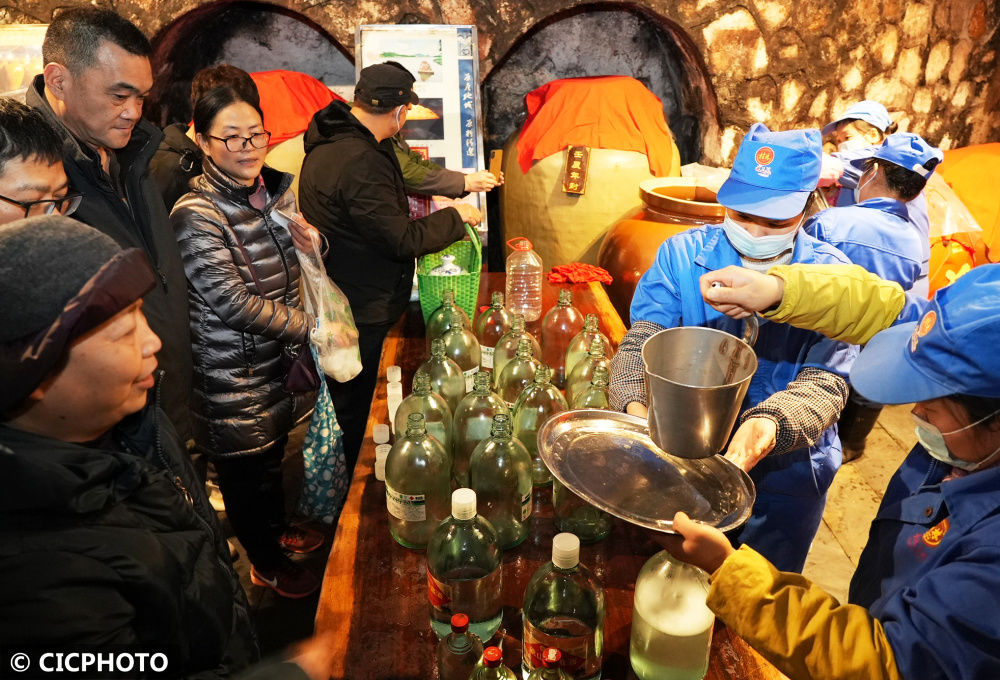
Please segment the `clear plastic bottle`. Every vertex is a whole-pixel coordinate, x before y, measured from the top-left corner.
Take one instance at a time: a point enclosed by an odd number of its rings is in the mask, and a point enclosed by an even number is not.
[[[567,377],[571,374],[576,364],[587,356],[594,340],[599,338],[603,342],[606,354],[610,354],[611,348],[609,340],[599,329],[599,319],[597,314],[586,314],[584,329],[571,340],[567,349],[565,368]]]
[[[533,249],[531,242],[527,238],[520,237],[507,241],[512,250],[506,261],[506,305],[511,312],[523,314],[527,322],[535,321],[541,316],[543,267],[541,259]]]
[[[439,642],[437,650],[437,664],[439,680],[468,680],[482,656],[484,649],[483,643],[476,634],[468,631],[469,624],[468,617],[464,614],[458,613],[451,616],[450,627],[451,632]]]
[[[539,568],[531,578],[526,588],[522,612],[523,626],[523,671],[525,675],[542,665],[542,654],[546,648],[555,647],[562,652],[563,668],[571,677],[589,680],[598,680],[601,675],[605,610],[603,587],[585,566],[579,563],[580,540],[574,534],[560,533],[553,538],[552,561]]]
[[[584,543],[593,543],[601,540],[608,536],[614,525],[613,516],[594,506],[563,485],[558,479],[553,479],[552,501],[554,518],[557,529],[561,532],[566,532],[574,534]]]
[[[575,365],[568,377],[565,391],[568,403],[574,404],[578,396],[589,388],[593,378],[594,370],[599,366],[604,366],[610,372],[610,361],[606,355],[606,345],[599,339],[595,339],[592,343],[587,357]]]
[[[450,320],[450,328],[440,337],[443,342],[445,355],[457,364],[462,371],[465,385],[465,393],[471,392],[474,384],[474,376],[480,370],[481,355],[480,344],[459,312],[452,310]]]
[[[452,513],[434,531],[427,545],[427,576],[431,626],[440,639],[447,634],[452,613],[461,612],[466,615],[468,628],[482,640],[490,640],[500,626],[502,610],[501,596],[502,586],[501,552],[496,531],[490,522],[477,514],[476,495],[471,488],[459,488],[452,493]]]
[[[440,337],[450,326],[450,315],[451,311],[456,310],[463,316],[467,327],[470,323],[467,313],[456,304],[454,290],[450,289],[446,289],[442,294],[442,304],[429,316],[425,325],[426,329],[426,346],[429,351],[431,342],[436,338]]]
[[[501,548],[505,550],[517,546],[526,538],[532,511],[532,499],[531,462],[529,454],[522,444],[511,435],[510,415],[498,414],[494,416],[490,438],[477,446],[470,459],[470,486],[476,492],[481,514],[487,518],[497,531]]]
[[[512,319],[511,315],[504,306],[504,294],[500,291],[493,291],[492,296],[492,305],[481,313],[475,320],[474,333],[481,346],[481,368],[492,373],[493,369],[493,360],[495,348],[500,338],[510,331]]]
[[[677,561],[665,551],[656,554],[645,563],[636,579],[629,660],[635,673],[642,680],[701,680],[707,672],[714,621],[714,615],[705,603],[709,589],[708,575],[700,569]]]
[[[515,675],[507,666],[503,664],[501,650],[497,647],[489,647],[484,651],[482,660],[477,666],[473,673],[469,676],[469,680],[517,680]]]
[[[531,672],[526,680],[571,680],[571,676],[561,669],[562,661],[562,654],[558,648],[550,647],[545,649],[542,654],[541,661],[542,665]]]
[[[535,373],[533,383],[523,390],[514,406],[513,425],[515,437],[524,444],[532,458],[532,477],[534,486],[546,486],[552,482],[551,474],[538,454],[537,434],[543,423],[552,415],[567,410],[568,404],[561,393],[549,380],[550,370],[542,365]]]
[[[405,436],[409,414],[419,413],[423,416],[427,432],[443,446],[448,456],[450,465],[452,445],[451,439],[452,419],[451,411],[444,399],[430,389],[430,379],[426,372],[418,371],[414,374],[411,394],[402,400],[398,408],[393,423],[396,441]]]
[[[419,366],[418,371],[426,372],[429,377],[431,389],[445,399],[452,414],[466,393],[464,373],[458,364],[446,356],[444,342],[441,338],[437,338],[431,342],[430,356]]]
[[[458,486],[465,487],[469,486],[468,472],[469,460],[472,453],[479,444],[489,438],[494,415],[500,413],[509,414],[509,409],[500,397],[491,390],[490,376],[484,370],[476,374],[473,392],[465,396],[456,410],[452,421],[453,477]]]
[[[520,339],[518,346],[517,353],[514,359],[506,364],[501,372],[497,392],[511,410],[523,390],[534,381],[534,376],[541,364],[532,354],[532,348],[530,342],[525,339]]]
[[[513,360],[516,355],[518,344],[522,338],[528,340],[532,345],[533,354],[536,358],[541,356],[541,349],[536,339],[525,330],[524,316],[520,314],[513,314],[511,330],[502,337],[495,346],[493,375],[494,387],[499,388],[499,378],[503,369],[509,361]]]
[[[389,515],[389,527],[392,537],[400,544],[408,548],[421,549],[425,547],[434,529],[448,516],[450,495],[450,459],[441,444],[427,435],[422,413],[410,413],[405,436],[397,439],[389,453],[386,462],[386,502]]]
[[[541,333],[542,361],[553,370],[551,381],[559,388],[564,388],[566,379],[566,354],[571,340],[584,329],[584,315],[572,305],[572,290],[561,288],[557,305],[550,309],[543,319]]]
[[[594,368],[590,386],[574,398],[573,409],[608,409],[610,404],[608,394],[608,381],[609,373],[608,368],[603,365],[599,365]]]

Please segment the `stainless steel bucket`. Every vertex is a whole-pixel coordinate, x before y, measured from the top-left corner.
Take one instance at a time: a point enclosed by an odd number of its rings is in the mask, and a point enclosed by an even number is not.
[[[729,437],[750,381],[757,368],[757,359],[752,347],[742,340],[720,330],[702,327],[679,327],[660,331],[648,339],[642,349],[649,411],[648,422],[650,438],[665,452],[683,458],[705,458],[721,452]]]

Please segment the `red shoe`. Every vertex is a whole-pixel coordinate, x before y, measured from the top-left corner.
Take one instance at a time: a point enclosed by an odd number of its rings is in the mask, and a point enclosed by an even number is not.
[[[318,531],[299,526],[288,526],[279,537],[279,542],[283,549],[296,553],[303,554],[313,552],[322,546],[325,541],[324,535]]]
[[[272,570],[258,570],[255,566],[251,566],[251,582],[255,585],[271,589],[281,596],[292,599],[297,599],[309,596],[318,590],[321,584],[320,577],[307,569],[289,560]]]

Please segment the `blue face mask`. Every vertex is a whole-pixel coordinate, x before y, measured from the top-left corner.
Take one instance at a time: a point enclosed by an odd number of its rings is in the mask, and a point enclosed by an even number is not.
[[[792,249],[802,218],[793,230],[788,233],[756,237],[751,235],[748,230],[731,218],[727,212],[722,225],[725,232],[730,242],[737,251],[746,257],[759,260],[765,260],[774,258],[786,251]]]
[[[953,434],[969,429],[987,420],[996,414],[996,411],[975,422],[947,433],[942,433],[937,427],[915,414],[911,414],[916,424],[915,431],[919,442],[931,457],[941,462],[968,472],[977,470],[994,458],[1000,451],[1000,447],[985,458],[976,462],[962,460],[953,456],[947,446],[944,437]]]

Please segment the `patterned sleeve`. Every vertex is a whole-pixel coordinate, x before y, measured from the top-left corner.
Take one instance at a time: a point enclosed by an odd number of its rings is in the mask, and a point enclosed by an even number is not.
[[[776,444],[770,455],[778,455],[809,446],[815,443],[824,431],[836,422],[847,401],[848,393],[848,384],[846,379],[832,372],[813,367],[807,367],[802,369],[786,389],[777,392],[742,414],[740,424],[749,418],[762,417],[772,420],[777,426]]]
[[[624,412],[629,403],[638,402],[644,405],[647,403],[643,364],[640,350],[647,339],[666,327],[648,321],[636,321],[623,338],[611,363],[611,372],[609,382],[610,409]]]

